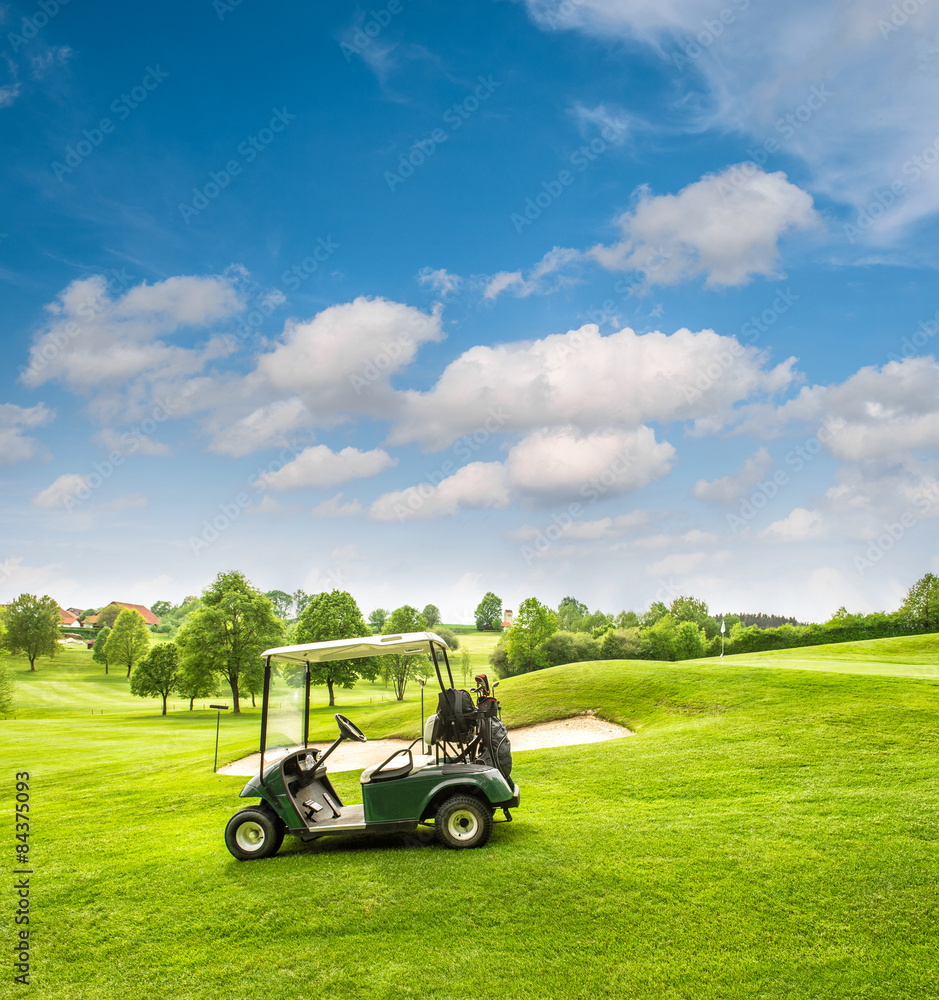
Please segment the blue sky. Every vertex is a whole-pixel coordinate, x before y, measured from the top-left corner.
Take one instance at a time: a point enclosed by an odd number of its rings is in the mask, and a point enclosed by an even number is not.
[[[939,394],[936,225],[939,208],[939,13],[923,2],[798,3],[527,0],[449,5],[397,0],[370,7],[201,0],[146,6],[47,2],[0,6],[2,376],[0,380],[0,602],[24,591],[52,594],[64,606],[92,606],[114,599],[146,603],[198,593],[221,570],[238,568],[263,589],[350,589],[363,609],[435,602],[449,621],[469,620],[484,591],[495,590],[510,608],[532,594],[555,606],[565,594],[612,612],[692,592],[718,610],[767,610],[819,621],[837,610],[892,609],[937,557]]]

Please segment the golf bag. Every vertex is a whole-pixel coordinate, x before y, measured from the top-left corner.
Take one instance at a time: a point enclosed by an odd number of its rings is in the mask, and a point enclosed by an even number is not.
[[[441,739],[450,743],[468,744],[475,736],[477,725],[477,709],[468,691],[451,688],[440,692],[438,699],[437,714],[441,724],[440,735]]]
[[[497,767],[507,780],[510,776],[512,768],[511,746],[507,730],[499,717],[499,704],[494,697],[480,697],[478,704],[480,747],[479,756],[488,765]]]

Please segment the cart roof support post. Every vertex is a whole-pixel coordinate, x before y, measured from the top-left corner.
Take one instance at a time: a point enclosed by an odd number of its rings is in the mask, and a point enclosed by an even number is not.
[[[264,757],[266,746],[267,725],[270,687],[271,673],[271,663],[272,657],[268,655],[265,661],[262,702],[262,712],[260,746],[260,753],[261,757],[260,766],[260,779],[262,786],[266,787],[264,779]]]
[[[435,643],[430,642],[430,652],[433,659],[434,665],[441,690],[446,690],[441,674],[440,667],[435,647]],[[441,649],[448,674],[450,682],[450,689],[455,687],[447,655],[445,646],[441,646]]]
[[[307,661],[305,672],[305,705],[303,735],[303,745],[305,749],[308,745],[309,739],[309,716],[310,694],[311,681],[309,660]]]

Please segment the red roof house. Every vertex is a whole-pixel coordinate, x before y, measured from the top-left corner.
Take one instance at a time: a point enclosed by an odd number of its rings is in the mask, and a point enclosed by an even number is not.
[[[71,613],[64,610],[58,606],[59,626],[76,626],[80,624],[77,617]]]
[[[97,615],[91,616],[85,619],[86,624],[96,624],[97,617],[105,608],[113,605],[121,609],[128,609],[137,611],[143,618],[146,624],[151,626],[160,624],[158,618],[145,606],[123,602],[113,601],[106,606],[102,606]]]

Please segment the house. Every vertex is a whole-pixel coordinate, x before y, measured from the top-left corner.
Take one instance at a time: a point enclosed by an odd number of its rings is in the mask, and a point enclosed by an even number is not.
[[[80,627],[80,623],[77,615],[73,614],[71,610],[68,611],[64,610],[59,606],[57,609],[59,617],[58,623],[59,627]]]
[[[91,616],[85,619],[85,623],[97,627],[97,619],[101,613],[108,607],[115,606],[122,610],[127,609],[133,610],[138,612],[148,626],[160,625],[159,619],[147,608],[141,605],[124,602],[113,601],[100,609],[98,614]]]
[[[513,627],[513,611],[505,608],[504,612],[502,624],[503,629],[509,629]]]
[[[70,614],[74,615],[76,619],[81,619],[84,613],[84,609],[80,609],[72,607],[65,610]]]

